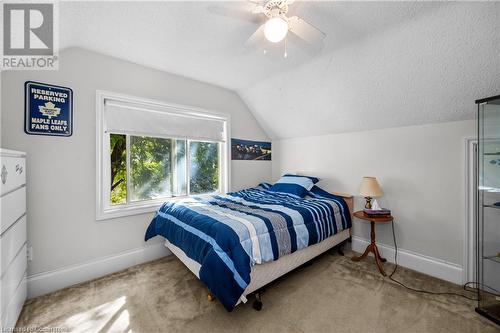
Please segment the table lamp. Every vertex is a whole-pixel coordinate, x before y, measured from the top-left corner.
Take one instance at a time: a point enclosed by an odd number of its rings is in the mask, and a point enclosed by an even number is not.
[[[359,193],[359,195],[365,197],[366,201],[365,206],[366,209],[371,209],[372,206],[371,203],[372,198],[382,196],[383,192],[375,177],[363,177],[360,188]]]

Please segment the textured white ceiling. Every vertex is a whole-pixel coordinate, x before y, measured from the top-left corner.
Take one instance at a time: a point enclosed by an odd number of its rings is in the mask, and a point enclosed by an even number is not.
[[[353,131],[438,122],[470,119],[474,118],[476,110],[474,100],[482,97],[500,94],[500,17],[499,4],[477,3],[453,3],[360,41],[316,58],[304,65],[256,84],[239,93],[271,137],[278,138]]]
[[[60,8],[60,47],[82,47],[151,67],[223,86],[235,90],[240,94],[269,135],[274,138],[300,136],[472,118],[474,114],[473,99],[500,92],[500,3],[376,2],[305,2],[291,6],[297,13],[328,34],[322,50],[300,47],[290,38],[287,60],[280,57],[281,49],[269,49],[267,56],[260,50],[247,50],[242,45],[259,25],[239,18],[222,15],[253,7],[247,2],[63,2]]]

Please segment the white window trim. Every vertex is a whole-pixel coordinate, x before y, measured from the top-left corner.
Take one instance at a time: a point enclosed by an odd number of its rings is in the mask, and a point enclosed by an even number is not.
[[[220,190],[222,194],[227,193],[230,187],[230,150],[231,126],[229,114],[204,109],[195,107],[174,104],[156,100],[143,98],[117,93],[97,89],[96,94],[96,220],[106,220],[115,218],[152,212],[158,209],[164,201],[174,201],[188,197],[186,196],[159,199],[127,204],[122,206],[112,206],[109,204],[110,200],[110,186],[109,133],[105,133],[104,103],[106,99],[111,99],[135,103],[143,105],[168,109],[168,112],[176,112],[182,114],[190,114],[194,116],[206,116],[219,119],[225,121],[225,142],[221,144],[220,155],[221,179]]]

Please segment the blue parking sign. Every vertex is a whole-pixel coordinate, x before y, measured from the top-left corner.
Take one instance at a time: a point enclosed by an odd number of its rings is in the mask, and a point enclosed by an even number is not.
[[[67,136],[71,136],[73,131],[72,125],[73,109],[73,94],[71,89],[64,87],[28,81],[25,84],[25,133],[32,135]]]

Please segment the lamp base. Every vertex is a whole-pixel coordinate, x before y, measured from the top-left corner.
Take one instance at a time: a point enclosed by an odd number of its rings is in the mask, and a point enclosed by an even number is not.
[[[373,199],[370,197],[365,197],[366,202],[365,205],[365,209],[371,209],[372,207],[371,200]]]

